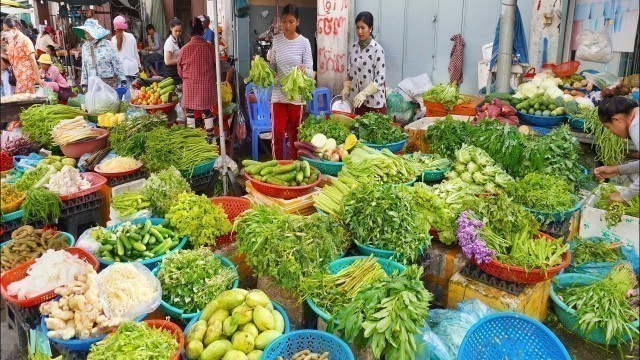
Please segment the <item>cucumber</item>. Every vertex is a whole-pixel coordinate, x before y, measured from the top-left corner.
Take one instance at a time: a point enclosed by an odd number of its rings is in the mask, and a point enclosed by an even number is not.
[[[296,177],[299,172],[293,171],[291,171],[286,173],[273,175],[272,178],[274,177],[279,180],[286,182],[288,182],[296,180]]]
[[[302,162],[304,174],[305,179],[306,178],[310,177],[311,173],[311,170],[310,165],[306,160]]]
[[[295,179],[296,183],[300,184],[304,179],[305,178],[304,173],[305,172],[301,170],[297,172],[296,175]]]
[[[296,165],[298,165],[298,169],[299,169],[299,165],[297,164],[287,164],[289,165],[280,165],[274,168],[272,172],[272,174],[282,174],[291,172],[295,170],[297,170],[296,167]]]

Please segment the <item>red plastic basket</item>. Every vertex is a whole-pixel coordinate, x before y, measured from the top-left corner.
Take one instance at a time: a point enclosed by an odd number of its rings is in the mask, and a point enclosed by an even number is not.
[[[184,334],[181,328],[176,324],[167,320],[161,320],[156,319],[152,320],[144,320],[150,327],[155,328],[167,330],[173,334],[175,338],[178,343],[178,347],[172,359],[172,360],[176,360],[180,359],[182,349],[184,348]]]
[[[480,269],[489,274],[503,280],[519,283],[532,284],[543,282],[548,280],[559,274],[559,273],[571,263],[571,256],[570,251],[567,251],[562,255],[563,261],[560,265],[550,268],[546,272],[538,269],[534,269],[527,272],[525,268],[507,265],[492,259],[489,263],[480,264],[475,260],[475,256],[472,260]],[[540,232],[540,238],[543,237],[549,239],[554,239],[551,236]]]
[[[54,289],[27,299],[19,299],[14,296],[10,296],[7,291],[7,287],[12,283],[24,279],[27,275],[27,271],[31,265],[35,263],[35,260],[30,260],[15,268],[2,273],[0,277],[0,289],[2,297],[9,302],[22,307],[32,307],[53,299],[57,296],[54,291]],[[80,248],[74,247],[70,247],[64,250],[71,254],[76,255],[81,259],[93,266],[93,268],[97,271],[100,265],[97,259],[93,255]]]
[[[558,65],[554,67],[552,71],[556,76],[557,77],[566,77],[576,73],[580,65],[580,61],[568,61],[570,62],[565,62]]]
[[[251,208],[251,202],[246,198],[240,197],[236,197],[225,196],[221,197],[215,197],[210,199],[212,203],[221,205],[224,211],[227,215],[229,221],[233,223],[236,217],[245,211]],[[235,242],[235,231],[230,232],[230,233],[220,236],[216,240],[216,244],[218,247]]]
[[[315,187],[319,184],[322,179],[320,171],[311,165],[311,170],[316,172],[318,175],[318,179],[312,184],[301,186],[281,186],[265,183],[252,178],[249,174],[245,174],[255,190],[267,196],[279,198],[287,200],[294,199],[311,193]],[[283,165],[289,164],[293,162],[293,160],[282,160],[278,162]]]
[[[101,189],[104,184],[106,184],[107,180],[106,178],[96,173],[91,172],[81,173],[80,175],[82,178],[90,182],[92,186],[86,189],[70,194],[64,195],[60,195],[60,200],[65,201],[79,197],[84,196],[97,191]]]
[[[154,105],[137,105],[131,104],[131,106],[141,108],[145,110],[149,114],[151,114],[160,111],[166,114],[170,114],[175,108],[178,103],[177,102],[174,102],[170,103]]]
[[[118,172],[108,172],[102,171],[101,167],[98,165],[94,167],[94,171],[100,175],[106,178],[112,178],[121,177],[132,174],[140,170],[143,166],[142,162],[138,161],[138,165],[134,168],[129,170]]]

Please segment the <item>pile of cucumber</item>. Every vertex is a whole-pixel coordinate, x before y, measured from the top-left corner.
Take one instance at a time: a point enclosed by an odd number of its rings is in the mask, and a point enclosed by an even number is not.
[[[265,162],[259,162],[245,159],[242,163],[245,168],[245,172],[254,179],[263,182],[274,185],[283,186],[300,186],[313,184],[317,180],[319,175],[317,171],[311,167],[307,161],[295,161],[291,164],[281,165],[277,160],[273,160]]]
[[[555,100],[545,97],[544,94],[538,94],[520,103],[515,106],[517,110],[524,114],[548,117],[561,116],[565,115],[564,102],[561,97]]]
[[[123,223],[113,230],[109,230],[102,228],[97,228],[92,231],[92,237],[102,245],[95,254],[100,258],[104,260],[119,262],[130,262],[151,259],[166,254],[179,245],[181,239],[171,230],[161,224],[154,226],[148,218],[146,221],[135,224],[128,222]]]

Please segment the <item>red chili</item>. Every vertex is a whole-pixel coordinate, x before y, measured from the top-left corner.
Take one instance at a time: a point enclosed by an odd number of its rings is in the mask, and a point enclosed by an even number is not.
[[[13,157],[8,155],[4,152],[0,152],[0,171],[5,171],[10,170],[14,167],[13,162]]]

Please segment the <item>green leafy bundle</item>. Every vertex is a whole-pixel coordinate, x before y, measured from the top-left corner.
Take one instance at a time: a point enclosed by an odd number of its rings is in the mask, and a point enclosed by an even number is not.
[[[582,107],[576,116],[584,120],[584,129],[589,136],[593,137],[593,145],[596,151],[596,160],[602,161],[606,166],[613,166],[622,162],[628,149],[628,141],[615,135],[604,126],[598,115],[598,107],[584,109]]]
[[[491,194],[499,192],[513,183],[513,178],[509,175],[483,150],[474,146],[463,145],[456,153],[456,161],[454,166],[445,175],[449,180],[458,178],[468,184],[476,194],[483,194],[487,193]]]
[[[422,249],[430,245],[431,237],[428,232],[432,227],[426,215],[418,208],[418,204],[414,203],[411,191],[402,186],[393,186],[374,184],[370,182],[362,184],[350,192],[344,197],[341,218],[352,237],[357,243],[378,249],[394,251],[393,260],[408,263],[415,260]]]
[[[340,257],[348,244],[344,229],[333,217],[316,214],[309,216],[288,215],[278,209],[260,205],[247,212],[235,224],[238,253],[249,254],[247,262],[258,276],[271,276],[283,289],[298,292],[301,280],[327,267],[330,262]]]
[[[572,261],[575,265],[579,265],[590,262],[615,262],[622,259],[622,254],[620,249],[614,244],[608,243],[605,241],[594,241],[587,239],[578,238],[573,240]]]
[[[635,217],[639,217],[640,200],[640,196],[636,196],[626,203],[614,202],[610,201],[610,195],[619,191],[612,183],[603,183],[600,188],[600,196],[596,204],[596,208],[606,211],[605,220],[608,226],[612,227],[618,225],[622,220],[622,216],[626,215]]]
[[[182,176],[180,172],[172,166],[167,169],[151,174],[142,189],[141,193],[149,200],[152,212],[159,217],[164,217],[179,194],[191,192],[189,184]]]
[[[547,135],[542,137],[538,137],[538,143],[536,146],[544,151],[544,160],[542,168],[539,172],[563,179],[572,186],[578,182],[584,175],[583,170],[578,162],[580,155],[580,145],[577,139],[571,133],[570,126],[566,124],[555,128]],[[533,166],[524,173],[538,171]]]
[[[573,189],[563,180],[549,175],[534,172],[527,175],[510,186],[508,191],[515,201],[530,209],[545,212],[560,212],[568,210],[574,207],[578,200],[572,194]]]
[[[247,83],[252,82],[257,86],[261,88],[266,89],[273,85],[275,81],[275,72],[265,60],[257,54],[251,62],[251,67],[249,72],[249,76],[244,80],[246,85]]]
[[[23,131],[27,136],[30,142],[46,148],[53,148],[53,144],[51,134],[52,129],[62,120],[67,119],[72,119],[78,116],[83,116],[87,114],[80,109],[61,104],[51,105],[47,105],[35,104],[26,109],[22,110],[19,117],[21,121]]]
[[[60,215],[60,212],[62,205],[59,195],[42,187],[33,188],[26,191],[25,199],[21,206],[23,213],[23,220],[25,223],[40,222],[47,224],[52,224],[56,222]]]
[[[343,144],[346,138],[350,135],[350,131],[340,122],[329,120],[323,117],[310,115],[300,126],[298,130],[298,138],[302,141],[311,141],[314,135],[319,134],[323,134],[328,138],[333,138],[337,144]]]
[[[158,127],[166,127],[167,123],[166,115],[159,115],[162,113],[157,113],[152,115],[144,115],[129,117],[113,126],[110,130],[110,139],[111,148],[120,156],[126,157],[141,158],[145,150],[145,145],[151,131]]]
[[[469,208],[477,218],[485,223],[485,228],[489,228],[498,236],[509,239],[508,243],[511,244],[512,237],[523,232],[527,234],[530,239],[537,235],[540,225],[535,216],[525,209],[521,205],[517,203],[505,193],[500,193],[493,196],[482,198],[478,198],[471,202]]]
[[[440,171],[449,169],[451,165],[451,161],[449,159],[440,157],[439,155],[431,155],[423,154],[419,152],[415,152],[404,156],[405,159],[415,162],[419,167],[423,171]]]
[[[203,195],[199,196],[191,193],[181,193],[174,201],[166,215],[166,219],[176,231],[177,235],[182,236],[187,236],[191,244],[196,248],[205,245],[214,245],[217,237],[228,233],[232,230],[232,226],[226,214],[220,205],[212,203],[207,197]]]
[[[280,80],[283,92],[286,94],[287,100],[292,101],[307,101],[312,99],[312,93],[315,89],[315,80],[309,77],[297,67],[296,67]]]
[[[359,140],[365,143],[377,145],[383,145],[398,142],[404,140],[407,136],[402,130],[401,128],[392,125],[390,118],[386,115],[374,112],[370,112],[358,117],[353,125],[354,129],[354,132]]]
[[[425,289],[421,281],[422,269],[416,266],[410,266],[401,274],[395,273],[363,288],[355,297],[351,303],[336,315],[336,319],[339,323],[337,330],[344,333],[343,339],[348,342],[353,342],[361,348],[370,345],[376,359],[396,359],[415,360],[418,349],[414,337],[419,330],[428,314],[429,305],[433,298],[432,294]]]
[[[162,261],[160,269],[157,274],[163,293],[162,297],[165,302],[184,311],[184,313],[193,313],[204,309],[207,304],[215,299],[220,293],[231,288],[235,280],[237,280],[237,275],[232,267],[225,267],[219,258],[215,257],[212,251],[206,247],[194,250],[179,250],[166,256]]]
[[[542,238],[532,239],[531,235],[525,230],[507,236],[509,242],[510,242],[508,254],[496,252],[497,259],[504,264],[522,267],[527,271],[534,269],[539,269],[543,271],[560,264],[563,260],[562,256],[570,249],[569,244],[564,244],[563,238],[553,239]],[[488,238],[487,233],[482,232],[483,238]]]
[[[426,129],[425,135],[425,139],[429,144],[430,153],[438,154],[453,160],[455,159],[455,152],[464,144],[469,142],[472,125],[468,122],[454,119],[451,115],[447,115],[445,118],[438,120]]]
[[[46,175],[50,173],[51,167],[47,166],[39,166],[32,169],[27,170],[14,184],[14,188],[19,191],[26,191],[31,188],[43,179]]]
[[[172,358],[179,346],[173,334],[168,330],[150,327],[147,323],[143,322],[139,323],[128,321],[120,325],[117,330],[112,336],[108,336],[104,341],[92,345],[89,353],[86,359],[93,360],[111,360],[118,357],[134,360],[164,360]]]
[[[417,183],[410,189],[415,207],[427,220],[438,233],[438,237],[440,242],[448,245],[456,241],[455,234],[455,228],[456,220],[459,214],[451,207],[430,188],[423,183]]]
[[[194,129],[181,126],[174,126],[170,128],[162,127],[157,127],[150,131],[146,139],[144,154],[141,159],[147,167],[152,171],[159,171],[174,166],[179,170],[191,174],[195,166],[212,160],[218,157],[218,148],[215,143],[209,144],[206,139],[206,133],[198,129]]]
[[[387,149],[383,149],[378,151],[363,145],[357,145],[350,155],[343,158],[344,165],[339,175],[350,178],[358,182],[365,181],[372,181],[385,184],[402,184],[407,183],[415,179],[422,171],[419,164],[408,160],[401,156],[393,154]]]
[[[423,100],[428,102],[432,102],[441,103],[446,110],[452,110],[454,106],[469,100],[466,98],[468,97],[460,96],[458,87],[455,82],[453,83],[442,83],[434,86],[423,94]]]

